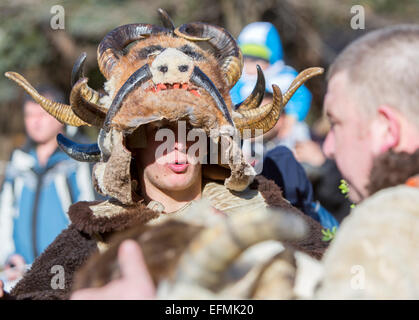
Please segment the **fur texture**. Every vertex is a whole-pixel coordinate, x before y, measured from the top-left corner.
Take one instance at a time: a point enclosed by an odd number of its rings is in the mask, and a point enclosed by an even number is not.
[[[419,299],[419,273],[417,272],[419,264],[419,189],[401,185],[396,187],[387,188],[376,193],[356,206],[352,212],[343,222],[335,238],[331,244],[323,259],[324,277],[316,297],[322,299]]]
[[[328,245],[328,243],[321,240],[322,238],[322,228],[320,224],[291,205],[282,195],[280,188],[276,185],[274,181],[266,179],[262,176],[257,176],[254,183],[249,187],[253,188],[257,188],[261,193],[269,207],[285,209],[291,211],[300,216],[305,220],[309,227],[309,235],[303,240],[297,242],[291,241],[285,243],[295,249],[304,252],[317,259],[321,259],[324,252]]]
[[[11,298],[22,299],[68,299],[73,283],[74,273],[84,264],[91,255],[98,252],[98,241],[108,241],[116,230],[126,230],[130,227],[145,228],[152,228],[141,226],[145,221],[144,217],[149,217],[150,220],[159,216],[159,213],[148,209],[144,204],[139,203],[137,208],[127,207],[125,214],[108,217],[96,217],[92,208],[102,203],[98,202],[81,202],[70,207],[69,215],[72,221],[72,225],[60,235],[56,239],[41,256],[37,258],[28,272],[11,293]],[[293,207],[282,197],[280,189],[274,182],[258,175],[251,187],[255,190],[259,190],[269,206],[287,209],[302,217],[309,225],[309,236],[302,241],[285,243],[290,247],[307,253],[319,259],[327,246],[321,239],[321,227],[317,222],[306,216],[301,212]],[[65,272],[66,283],[64,290],[52,290],[50,285],[53,276],[50,272],[53,265],[63,265]],[[173,258],[173,253],[166,256],[154,256],[158,259]],[[186,232],[184,240],[180,237],[179,242],[188,241]],[[200,229],[189,229],[189,235]],[[161,274],[166,274],[169,269],[160,270]],[[166,234],[168,240],[171,234]],[[161,263],[157,259],[156,264]],[[178,223],[179,228],[183,226]],[[160,235],[156,231],[156,236]]]
[[[369,190],[372,195],[356,206],[349,216],[344,220],[336,236],[322,261],[324,277],[315,298],[326,299],[419,299],[418,255],[419,205],[419,188],[404,185],[407,179],[419,173],[419,150],[411,154],[403,152],[397,153],[390,151],[377,158],[374,162],[370,178]]]
[[[74,272],[86,261],[91,254],[97,252],[97,248],[96,241],[86,234],[80,231],[74,226],[70,226],[68,229],[64,230],[44,252],[44,253],[35,260],[31,268],[25,275],[23,279],[15,286],[10,295],[19,300],[27,299],[36,300],[67,299],[72,285]],[[51,286],[54,275],[52,268],[56,265],[64,267],[65,282],[64,289],[53,289]]]
[[[201,128],[213,138],[223,135],[233,135],[236,131],[218,108],[213,98],[206,90],[193,84],[190,79],[194,68],[198,67],[210,80],[218,90],[230,114],[232,113],[232,105],[227,80],[213,51],[203,49],[195,42],[165,33],[151,35],[134,43],[119,57],[105,86],[107,96],[100,101],[105,104],[105,108],[109,109],[118,92],[132,74],[145,65],[150,67],[151,78],[140,86],[125,96],[119,109],[111,120],[109,133],[102,130],[98,141],[102,152],[108,154],[94,169],[94,185],[99,193],[116,199],[126,205],[132,205],[142,197],[136,199],[135,194],[142,193],[132,189],[134,182],[130,171],[132,166],[130,148],[141,144],[138,134],[142,126],[162,120],[175,121],[186,120],[192,127]],[[225,180],[225,185],[230,189],[236,191],[242,191],[251,183],[255,175],[253,168],[244,159],[239,148],[231,149],[227,155],[230,173]],[[239,157],[240,161],[232,162]]]
[[[94,256],[77,275],[74,290],[90,287],[99,287],[120,276],[119,268],[117,262],[117,253],[119,245],[123,240],[128,238],[136,240],[142,247],[146,263],[156,285],[174,275],[179,259],[190,243],[199,233],[203,227],[181,221],[169,220],[157,226],[136,226],[129,231],[119,235],[109,250],[104,254]],[[245,290],[251,297],[260,298],[292,298],[295,273],[295,262],[293,256],[288,250],[281,254],[267,261],[250,282],[252,286]],[[294,241],[284,241],[284,246],[307,253],[313,257],[320,258],[328,243],[321,241],[321,228],[316,222],[292,207],[287,201],[282,198],[279,187],[274,183],[259,176],[251,187],[260,190],[269,207],[285,209],[297,215],[307,223],[309,231],[308,236],[304,240]],[[240,290],[225,289],[229,294],[243,292],[244,288]],[[285,289],[279,295],[274,292],[279,288]],[[235,214],[240,215],[240,211]]]
[[[153,79],[143,85],[146,90],[135,90],[127,97],[113,122],[116,127],[121,130],[128,130],[127,124],[135,124],[137,119],[147,119],[151,117],[164,118],[172,120],[188,119],[193,126],[203,128],[207,130],[228,124],[219,110],[215,106],[213,100],[204,89],[196,88],[200,96],[197,96],[190,91],[182,88],[159,91],[148,90],[153,88],[162,81],[166,83],[187,83],[190,88],[195,87],[177,73],[177,77],[170,75],[170,69],[163,79],[157,69],[152,67]],[[146,63],[151,66],[160,52],[164,56],[166,48],[176,48],[178,52],[178,61],[172,61],[174,65],[189,65],[190,72],[193,66],[198,66],[212,81],[220,92],[231,112],[232,106],[227,85],[219,67],[215,58],[211,53],[204,50],[194,43],[182,38],[175,38],[169,35],[161,34],[137,42],[126,55],[121,58],[119,64],[112,70],[114,74],[105,86],[108,90],[109,96],[114,97],[119,89],[134,72]],[[144,48],[162,48],[155,51],[150,50],[148,54],[144,53]],[[170,67],[169,62],[160,61],[161,63]],[[188,64],[185,56],[193,61]],[[181,56],[182,51],[188,53]]]
[[[376,158],[373,164],[370,176],[370,182],[368,186],[368,189],[370,196],[380,190],[390,187],[405,183],[407,179],[419,173],[419,149],[411,154],[404,152],[397,153],[393,151],[390,151]]]
[[[133,225],[140,224],[144,224],[153,219],[158,217],[160,213],[147,208],[141,203],[134,206],[122,206],[119,204],[115,205],[112,201],[108,201],[104,202],[79,202],[72,205],[68,213],[74,227],[90,236],[96,233],[102,234],[126,229]],[[100,206],[103,213],[101,215],[95,214],[98,210]]]

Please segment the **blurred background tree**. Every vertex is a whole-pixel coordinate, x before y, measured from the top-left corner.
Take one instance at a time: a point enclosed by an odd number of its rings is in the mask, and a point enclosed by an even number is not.
[[[286,62],[299,70],[311,66],[322,66],[327,68],[336,55],[346,44],[364,33],[380,27],[400,23],[414,23],[419,15],[419,1],[415,0],[323,0],[319,1],[299,0],[128,0],[2,0],[0,5],[0,160],[6,160],[13,148],[20,145],[24,140],[22,109],[23,90],[2,75],[7,71],[16,71],[21,73],[35,86],[43,84],[53,84],[63,90],[68,97],[70,90],[70,75],[73,63],[82,51],[86,51],[88,55],[85,67],[85,72],[89,79],[90,86],[97,89],[102,87],[104,80],[97,67],[96,56],[97,46],[104,35],[115,27],[123,24],[139,22],[158,23],[157,8],[162,7],[170,14],[176,25],[194,21],[201,21],[224,26],[235,38],[246,24],[256,21],[270,21],[277,27],[283,42]],[[326,85],[324,77],[318,77],[306,84],[315,96],[307,122],[312,123],[321,116],[321,107]],[[350,9],[354,5],[361,5],[365,7],[366,19],[365,30],[352,30],[349,24],[353,15]],[[53,30],[50,25],[52,7],[57,4],[63,6],[65,13],[64,30]]]

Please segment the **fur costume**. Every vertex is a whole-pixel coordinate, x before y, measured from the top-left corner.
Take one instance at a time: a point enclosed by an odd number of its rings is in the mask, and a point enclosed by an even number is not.
[[[60,235],[44,252],[34,263],[31,269],[27,272],[22,280],[16,286],[10,294],[17,299],[64,299],[68,298],[72,285],[74,273],[87,261],[88,257],[97,252],[107,244],[110,235],[117,230],[123,230],[136,225],[143,225],[146,217],[151,220],[159,217],[161,213],[149,209],[144,204],[140,204],[136,210],[127,215],[126,213],[106,218],[100,216],[96,217],[92,208],[99,203],[78,202],[70,208],[69,215],[72,222],[71,226]],[[254,183],[250,186],[250,190],[258,190],[268,207],[285,209],[304,219],[308,226],[308,232],[306,238],[302,240],[285,242],[288,247],[302,251],[313,257],[320,259],[327,246],[326,242],[321,241],[321,225],[290,205],[282,196],[281,191],[275,183],[260,176],[257,176]],[[65,272],[65,289],[51,289],[51,280],[53,276],[50,269],[55,265],[63,265]]]
[[[417,271],[419,267],[419,183],[411,183],[411,176],[416,177],[419,173],[419,149],[414,154],[389,152],[375,159],[370,177],[369,189],[372,195],[357,205],[343,222],[335,238],[326,252],[322,262],[322,269],[323,277],[315,297],[321,299],[419,299],[419,275]]]
[[[235,194],[238,202],[247,204],[245,196],[255,178],[255,170],[244,158],[236,138],[249,130],[252,137],[263,133],[274,127],[284,107],[296,90],[308,79],[323,72],[323,68],[309,68],[300,73],[284,94],[274,85],[274,102],[260,106],[265,88],[263,72],[258,67],[258,80],[251,95],[235,107],[231,102],[229,91],[240,77],[243,65],[241,52],[234,38],[222,28],[199,22],[191,23],[175,28],[166,12],[159,10],[164,27],[140,23],[121,26],[108,33],[98,46],[97,57],[99,68],[106,79],[104,96],[89,87],[83,73],[84,53],[75,63],[72,74],[72,87],[69,105],[54,102],[42,96],[20,75],[14,72],[7,72],[6,76],[19,84],[48,112],[62,122],[73,126],[92,125],[100,129],[97,143],[89,145],[80,145],[61,135],[57,137],[58,145],[75,160],[96,162],[93,174],[94,185],[97,191],[110,199],[102,202],[78,202],[70,208],[69,214],[72,224],[46,250],[35,262],[31,269],[12,291],[12,295],[19,299],[67,298],[70,290],[74,273],[93,252],[106,251],[111,234],[163,216],[158,204],[151,202],[146,207],[140,186],[134,153],[135,149],[144,148],[145,125],[161,125],[168,122],[186,121],[190,127],[204,130],[208,138],[217,146],[226,141],[227,147],[221,157],[227,161],[203,165],[203,178],[213,180],[216,176],[221,182],[222,190],[215,183],[212,188],[216,200],[217,192]],[[321,241],[320,225],[289,205],[283,198],[279,189],[273,182],[259,179],[252,187],[260,190],[251,197],[270,206],[284,207],[307,220],[309,231],[307,238],[289,243],[289,245],[319,258],[326,246]],[[66,284],[64,289],[51,290],[51,270],[52,265],[64,266]],[[221,210],[228,213],[236,208],[227,206]],[[214,201],[212,205],[216,208],[218,202]]]

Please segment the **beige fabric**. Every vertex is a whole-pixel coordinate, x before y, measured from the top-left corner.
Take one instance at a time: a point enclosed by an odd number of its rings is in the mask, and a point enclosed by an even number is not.
[[[217,209],[224,212],[229,214],[233,214],[242,211],[244,207],[248,211],[253,209],[262,208],[267,206],[265,201],[263,197],[258,190],[248,188],[240,193],[228,190],[223,184],[221,184],[214,182],[209,182],[204,186],[202,197],[210,200],[211,204]]]
[[[325,276],[320,289],[317,293],[317,298],[324,299],[419,299],[419,189],[405,186],[398,186],[380,191],[357,206],[350,215],[343,222],[335,238],[326,252],[323,260]]]
[[[109,200],[107,200],[88,207],[91,209],[94,216],[99,218],[100,217],[105,217],[109,218],[115,216],[120,215],[125,213],[127,207],[122,205],[113,203]]]
[[[93,236],[97,242],[97,246],[100,253],[102,254],[109,249],[109,244],[103,241],[103,239],[101,235],[97,233],[95,233],[91,236]]]
[[[211,206],[225,214],[234,214],[243,211],[243,207],[247,210],[253,210],[266,207],[266,204],[262,195],[256,190],[247,188],[246,190],[238,193],[229,190],[222,184],[214,182],[209,182],[204,185],[202,193],[202,199],[199,201],[191,201],[177,211],[172,213],[160,215],[160,217],[149,222],[149,224],[154,224],[161,223],[170,218],[180,219],[180,220],[201,225],[208,226],[212,225],[218,221],[221,216],[214,211],[214,214],[209,215],[205,214],[210,206]],[[153,201],[153,205],[156,206],[156,201]]]

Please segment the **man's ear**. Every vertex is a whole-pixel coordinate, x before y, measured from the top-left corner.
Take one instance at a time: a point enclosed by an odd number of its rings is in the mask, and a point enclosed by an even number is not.
[[[381,141],[379,147],[379,152],[382,153],[394,148],[397,147],[400,142],[400,137],[401,133],[399,113],[392,108],[386,105],[381,105],[377,110],[379,119],[379,123],[381,128]]]

